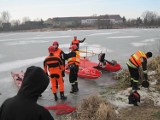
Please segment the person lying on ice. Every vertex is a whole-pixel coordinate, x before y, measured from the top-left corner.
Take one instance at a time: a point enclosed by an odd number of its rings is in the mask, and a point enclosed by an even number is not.
[[[41,95],[45,90],[49,84],[49,79],[42,68],[34,66],[30,66],[32,67],[28,67],[24,75],[24,77],[21,88],[19,90],[16,96],[10,98],[4,101],[0,108],[0,120],[54,120],[54,119],[51,115],[48,110],[41,106],[36,103],[39,95]]]
[[[117,64],[118,63],[114,60],[111,61],[111,62],[105,59],[105,53],[100,53],[98,56],[99,63],[98,67],[100,67],[105,68],[106,66],[106,62],[111,65],[113,66]]]
[[[132,94],[129,97],[129,104],[132,104],[137,105],[137,102],[140,102],[140,96],[138,92],[137,93],[137,89],[138,91],[139,89],[138,85],[140,76],[139,74],[139,70],[140,66],[142,66],[143,72],[143,74],[145,81],[142,82],[142,86],[148,88],[149,86],[147,71],[147,59],[152,57],[152,52],[149,52],[145,53],[141,51],[137,51],[136,53],[132,54],[128,61],[127,62],[128,69],[131,77],[131,82],[132,90],[135,92],[131,93]],[[131,97],[132,95],[134,100],[135,98],[134,102],[135,101],[134,103],[131,98],[133,98]],[[136,101],[137,100],[139,101]]]

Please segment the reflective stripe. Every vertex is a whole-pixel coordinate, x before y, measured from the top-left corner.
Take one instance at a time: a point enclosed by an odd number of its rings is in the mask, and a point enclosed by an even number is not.
[[[133,80],[133,82],[140,82],[137,80]]]
[[[135,78],[131,78],[132,81],[134,82],[138,82],[140,81],[133,79]]]
[[[73,58],[69,58],[68,61],[71,61],[72,59]]]
[[[140,51],[138,52],[140,52],[142,56],[146,58],[146,54],[144,52]]]
[[[75,57],[72,57],[68,59],[68,63],[69,65],[73,63],[74,63],[79,66],[80,64],[80,56],[79,51],[75,51],[76,55]]]
[[[140,66],[142,64],[143,60],[143,58],[147,58],[144,52],[140,51],[137,51],[137,52],[132,55],[131,55],[130,59],[133,64],[137,66]]]
[[[128,65],[133,68],[137,68],[137,66],[136,66],[129,61],[128,60],[127,65]]]
[[[74,85],[76,83],[71,83],[71,85]]]
[[[138,60],[139,58],[135,53],[133,56],[135,60]]]
[[[145,74],[147,74],[147,70],[146,70],[142,72]]]
[[[134,83],[135,82],[140,82],[138,80],[132,79]]]

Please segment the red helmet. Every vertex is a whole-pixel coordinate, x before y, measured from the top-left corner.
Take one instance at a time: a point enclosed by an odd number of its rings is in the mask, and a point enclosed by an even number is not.
[[[49,54],[50,53],[54,52],[54,47],[53,46],[49,46],[48,49]]]
[[[77,36],[74,36],[74,39],[77,39]]]
[[[77,45],[71,45],[69,49],[71,49],[73,51],[77,49],[78,48]]]
[[[56,45],[59,46],[59,43],[56,41],[54,41],[52,45]]]

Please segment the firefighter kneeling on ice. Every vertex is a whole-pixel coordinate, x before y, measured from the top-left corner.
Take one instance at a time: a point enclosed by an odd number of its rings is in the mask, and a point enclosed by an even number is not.
[[[57,94],[56,81],[57,81],[59,86],[60,96],[61,100],[66,100],[67,98],[68,97],[64,96],[64,83],[62,75],[62,71],[64,71],[64,67],[62,62],[60,58],[58,56],[54,56],[53,54],[54,50],[54,48],[55,47],[51,46],[48,48],[49,56],[45,58],[44,65],[44,70],[47,75],[48,75],[48,71],[49,73],[50,79],[52,86],[52,91],[54,95],[55,99],[56,102],[58,99]]]
[[[65,59],[68,59],[68,69],[70,69],[69,80],[71,85],[71,89],[70,93],[74,93],[79,91],[77,77],[78,79],[78,74],[80,62],[80,56],[77,45],[71,45],[70,48],[71,52],[67,54],[65,54]]]
[[[146,88],[150,87],[149,86],[147,71],[147,59],[152,57],[152,52],[149,52],[145,53],[141,51],[137,51],[136,53],[132,54],[127,63],[128,68],[131,78],[131,84],[133,92],[132,92],[128,98],[129,100],[129,104],[133,104],[137,106],[138,105],[137,102],[140,102],[140,96],[138,92],[136,91],[140,89],[138,86],[140,76],[139,73],[140,69],[138,69],[142,66],[144,78],[145,79],[142,83],[142,86]]]

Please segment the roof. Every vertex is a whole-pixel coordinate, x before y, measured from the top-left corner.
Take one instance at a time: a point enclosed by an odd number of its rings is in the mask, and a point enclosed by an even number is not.
[[[119,16],[121,15],[102,15],[98,16],[90,16],[76,17],[61,17],[51,18],[53,19],[50,18],[46,21],[76,21],[90,19],[99,19],[97,18],[104,19],[110,19],[121,20],[123,19]]]
[[[112,19],[118,20],[122,20],[123,19],[119,16],[121,15],[109,15],[109,18]]]

